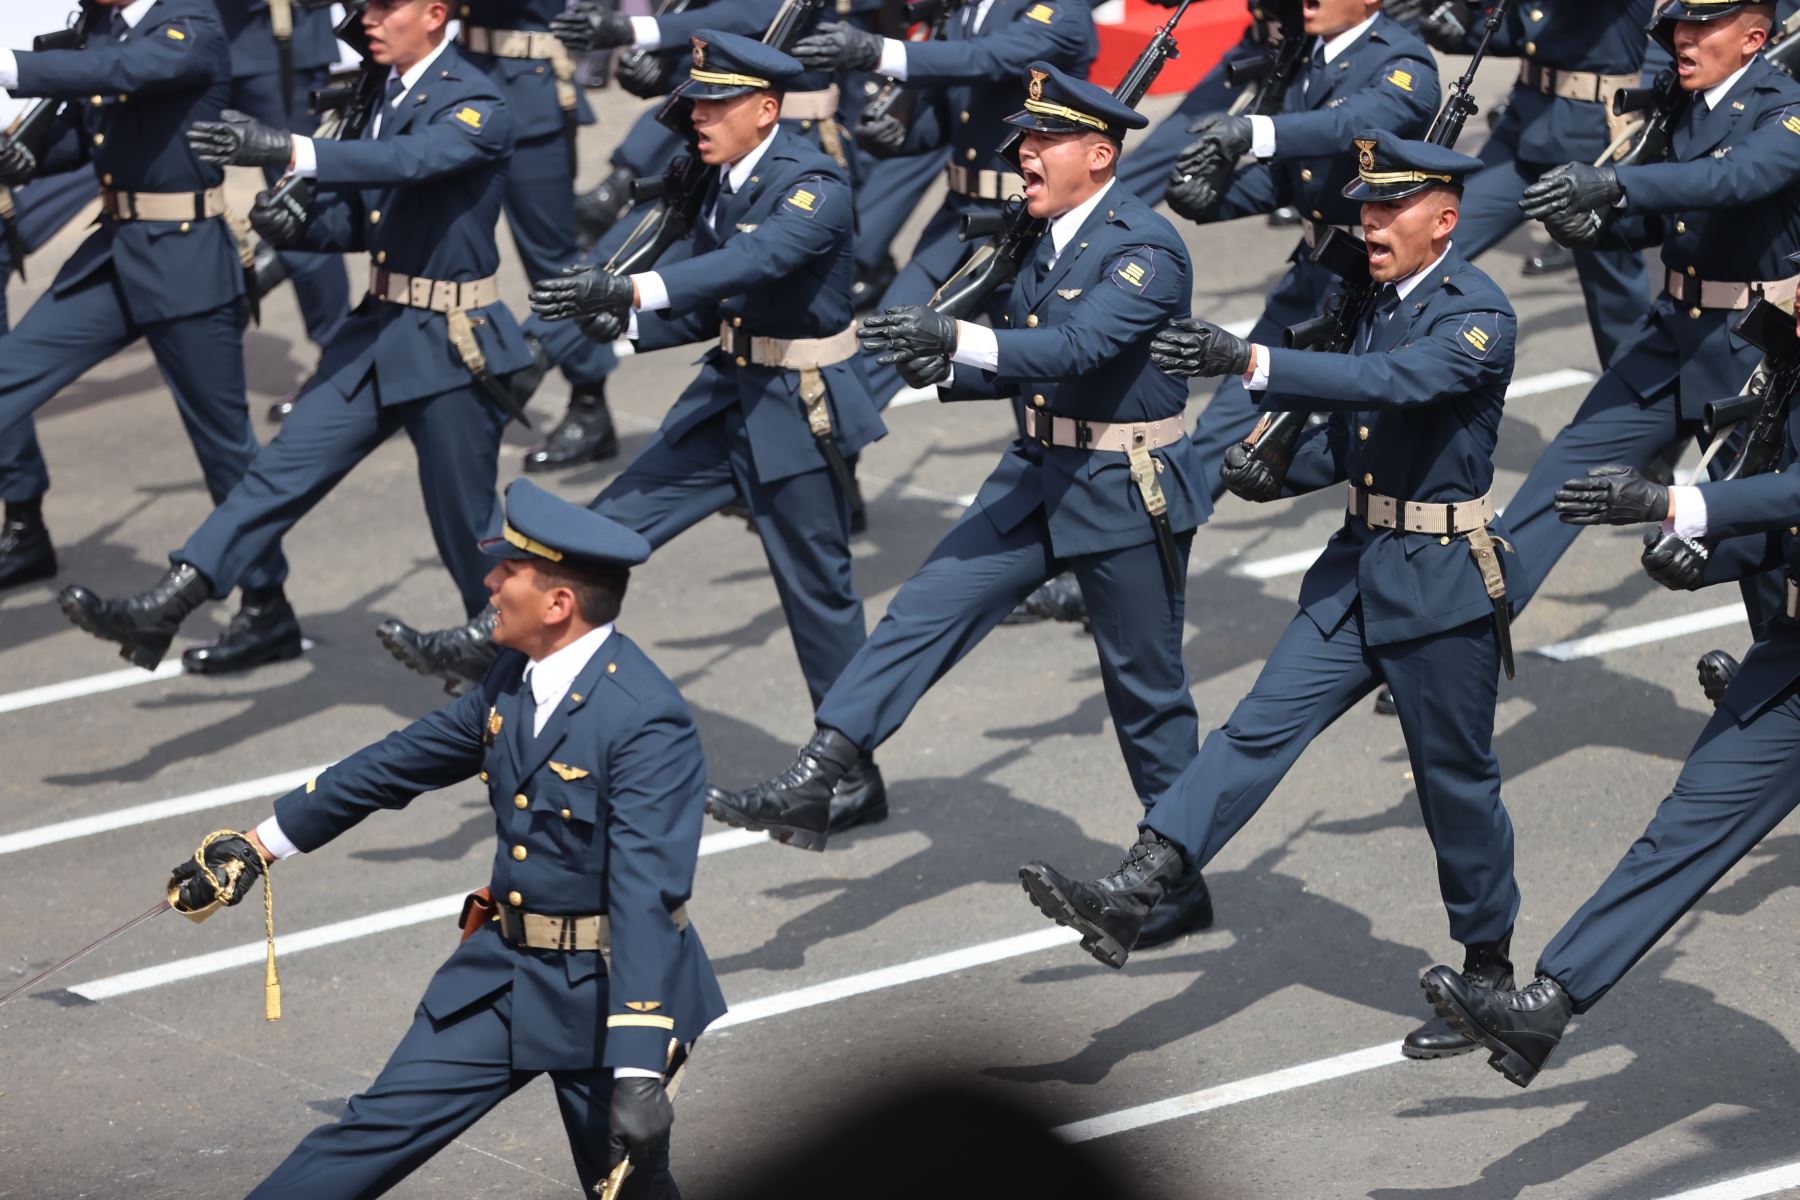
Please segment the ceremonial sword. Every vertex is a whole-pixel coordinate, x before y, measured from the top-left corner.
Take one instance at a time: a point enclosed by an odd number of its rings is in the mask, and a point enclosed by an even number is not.
[[[117,937],[171,909],[172,905],[167,899],[163,899],[150,909],[133,918],[0,996],[0,1006],[28,991],[44,980],[58,973]]]

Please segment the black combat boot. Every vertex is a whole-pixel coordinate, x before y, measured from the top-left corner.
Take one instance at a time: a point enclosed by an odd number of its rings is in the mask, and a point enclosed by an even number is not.
[[[1687,447],[1687,438],[1678,437],[1659,449],[1645,465],[1640,472],[1646,479],[1666,487],[1674,485],[1677,467]]]
[[[1461,975],[1440,964],[1426,973],[1421,982],[1435,1010],[1454,1028],[1473,1037],[1492,1052],[1488,1063],[1519,1087],[1527,1087],[1559,1043],[1572,1014],[1572,1000],[1554,978],[1540,976],[1523,990],[1495,990],[1467,982]]]
[[[1716,708],[1739,670],[1739,661],[1723,650],[1713,650],[1702,656],[1697,663],[1698,677],[1706,697]]]
[[[836,834],[857,826],[883,823],[889,816],[884,782],[879,769],[871,756],[863,754],[835,786],[830,803],[828,828],[831,834]]]
[[[272,423],[282,423],[294,410],[300,394],[300,389],[296,388],[285,395],[281,399],[272,403],[267,413],[267,419]]]
[[[502,384],[507,390],[513,405],[519,412],[524,412],[552,365],[540,339],[530,333],[524,333],[523,339],[531,356],[531,362],[526,366],[506,375]]]
[[[1079,585],[1072,572],[1063,572],[1044,582],[1013,609],[1002,622],[1006,624],[1024,624],[1042,621],[1054,621],[1087,624],[1088,611]]]
[[[99,638],[120,644],[122,657],[145,670],[157,668],[185,617],[211,596],[210,582],[191,565],[177,562],[152,588],[122,600],[104,599],[79,584],[64,587],[57,600],[65,615],[78,627]]]
[[[464,685],[481,681],[499,654],[499,648],[491,638],[498,612],[490,605],[464,625],[423,633],[397,619],[388,619],[377,630],[378,637],[395,659],[416,673],[445,680],[446,690],[456,695]]]
[[[532,448],[523,460],[525,473],[535,473],[601,461],[615,457],[619,452],[619,444],[613,421],[606,401],[604,384],[578,386],[573,391],[566,413],[544,442]]]
[[[1181,883],[1186,873],[1182,855],[1175,846],[1150,829],[1144,829],[1119,866],[1111,874],[1093,881],[1072,880],[1043,862],[1035,861],[1020,867],[1020,880],[1035,906],[1050,918],[1081,933],[1081,946],[1104,965],[1121,969],[1154,908]]]
[[[874,309],[897,275],[898,269],[891,255],[884,255],[881,261],[865,275],[860,268],[855,269],[851,291],[853,313],[860,313]]]
[[[1492,990],[1511,990],[1514,985],[1513,965],[1509,959],[1511,935],[1511,930],[1498,942],[1471,944],[1465,947],[1465,959],[1461,977],[1465,983]],[[1478,1042],[1455,1027],[1441,1017],[1436,1017],[1409,1033],[1403,1041],[1402,1052],[1407,1058],[1432,1059],[1459,1055],[1476,1050]]]
[[[622,167],[616,167],[590,191],[578,193],[575,199],[575,213],[578,242],[584,247],[591,247],[631,208],[631,185],[636,177],[634,172]]]
[[[4,521],[0,526],[0,590],[54,577],[58,568],[53,544],[41,514],[41,498],[28,501],[7,502]]]
[[[1376,715],[1391,716],[1397,716],[1397,710],[1391,690],[1384,682],[1377,691],[1373,704],[1373,710]]]
[[[755,831],[766,831],[776,840],[804,849],[823,851],[827,842],[834,797],[838,783],[856,769],[863,758],[863,751],[840,731],[821,726],[800,750],[794,763],[780,775],[743,790],[730,792],[709,786],[706,799],[707,813],[726,824]]]
[[[1134,949],[1149,949],[1172,942],[1189,933],[1209,929],[1215,921],[1209,890],[1199,869],[1189,866],[1152,911],[1140,930]]]
[[[224,674],[248,670],[263,664],[298,657],[303,651],[302,637],[296,616],[280,586],[266,589],[243,589],[239,606],[223,635],[213,641],[184,651],[182,661],[185,671],[197,674]]]

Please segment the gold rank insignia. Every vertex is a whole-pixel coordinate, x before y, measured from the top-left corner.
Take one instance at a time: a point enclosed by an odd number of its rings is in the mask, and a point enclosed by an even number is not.
[[[624,1002],[627,1008],[637,1012],[652,1012],[658,1010],[661,1006],[660,1002],[652,1001],[647,1002]]]
[[[472,107],[465,105],[455,113],[455,119],[477,130],[481,129],[482,119],[481,113]]]
[[[698,37],[691,38],[693,66],[702,69],[706,69],[706,51],[709,43]]]
[[[1118,273],[1133,285],[1141,285],[1144,277],[1144,270],[1140,264],[1134,262],[1126,264]]]
[[[590,772],[584,769],[553,761],[549,761],[548,765],[553,772],[566,782],[570,782],[590,776]]]
[[[1397,87],[1410,93],[1413,89],[1413,75],[1405,70],[1395,69],[1388,77],[1387,81],[1393,84]]]
[[[1038,3],[1026,12],[1025,16],[1030,19],[1047,24],[1052,22],[1054,11],[1050,4]]]
[[[1030,71],[1030,80],[1028,86],[1028,97],[1035,101],[1042,101],[1043,84],[1047,78],[1047,72],[1034,69]]]
[[[166,28],[165,32],[167,37],[172,40],[181,41],[187,40],[187,35],[180,30],[171,26]]]
[[[1375,147],[1377,143],[1374,139],[1358,138],[1352,142],[1357,147],[1359,167],[1364,172],[1373,171],[1375,164]]]
[[[1800,116],[1789,114],[1782,122],[1783,127],[1792,133],[1800,135]]]
[[[809,214],[815,211],[814,206],[818,198],[816,194],[803,188],[799,188],[788,199],[787,203]]]
[[[1465,331],[1464,336],[1475,349],[1485,353],[1488,347],[1490,339],[1488,334],[1483,330],[1477,327],[1471,327]]]

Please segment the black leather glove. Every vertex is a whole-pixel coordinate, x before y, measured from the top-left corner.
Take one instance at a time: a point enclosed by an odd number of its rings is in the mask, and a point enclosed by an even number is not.
[[[225,108],[219,121],[198,121],[189,126],[185,136],[191,150],[203,161],[214,165],[263,166],[287,167],[292,158],[292,134],[287,130],[271,127],[240,111]]]
[[[1705,548],[1689,540],[1655,530],[1645,532],[1641,564],[1651,578],[1667,589],[1689,591],[1698,589],[1705,584],[1704,575],[1709,556]]]
[[[1521,209],[1532,219],[1544,220],[1557,213],[1582,210],[1600,212],[1612,207],[1623,195],[1614,168],[1572,162],[1552,169],[1524,189],[1520,203]]]
[[[672,71],[664,58],[655,52],[634,52],[621,58],[615,69],[615,76],[625,92],[640,98],[649,99],[667,94],[670,90]]]
[[[1212,143],[1219,158],[1234,163],[1249,151],[1253,140],[1252,123],[1248,117],[1219,112],[1202,115],[1189,127],[1188,132],[1198,137],[1195,144]]]
[[[265,869],[264,859],[245,837],[233,835],[207,845],[204,856],[207,867],[221,884],[229,884],[232,869],[228,864],[237,863],[236,884],[224,898],[225,905],[234,906],[242,902]],[[221,896],[191,855],[173,868],[170,882],[179,886],[178,907],[190,911],[197,911],[210,905]]]
[[[862,71],[871,70],[879,64],[883,39],[878,35],[842,22],[820,23],[814,33],[799,39],[788,52],[808,68],[830,70],[837,69]]]
[[[908,385],[915,388],[924,388],[947,382],[953,372],[953,365],[948,357],[941,355],[926,355],[905,360],[898,364],[897,372]]]
[[[856,144],[875,159],[890,159],[901,155],[909,133],[906,124],[895,116],[888,114],[874,120],[859,120],[853,134]]]
[[[595,3],[582,3],[550,20],[550,32],[569,49],[577,53],[632,45],[635,37],[630,17]]]
[[[303,237],[308,219],[307,207],[292,192],[278,187],[257,193],[248,215],[249,224],[269,244],[278,248],[290,248],[298,245]]]
[[[594,315],[576,317],[576,323],[581,332],[592,341],[609,345],[625,335],[628,325],[628,318],[611,309]]]
[[[1234,495],[1251,502],[1262,503],[1281,498],[1281,483],[1277,481],[1271,468],[1252,457],[1253,446],[1248,442],[1239,442],[1227,448],[1220,472],[1227,489]]]
[[[540,317],[548,321],[595,317],[606,312],[615,313],[623,324],[631,309],[634,289],[629,277],[617,275],[600,268],[584,268],[577,266],[565,269],[563,275],[535,282],[528,297],[532,309]]]
[[[1435,49],[1446,53],[1467,54],[1470,50],[1468,39],[1474,16],[1468,5],[1457,0],[1446,0],[1420,19],[1418,30],[1423,39]]]
[[[1669,489],[1642,476],[1636,468],[1619,465],[1603,465],[1590,468],[1586,478],[1570,480],[1560,487],[1554,495],[1554,509],[1565,523],[1580,525],[1624,525],[1663,522],[1669,515]]]
[[[1164,372],[1177,377],[1202,377],[1241,374],[1250,368],[1251,343],[1209,322],[1195,318],[1183,318],[1174,321],[1155,334],[1150,347],[1150,356],[1153,363]]]
[[[1172,211],[1186,219],[1198,222],[1210,220],[1222,196],[1214,180],[1225,172],[1220,168],[1229,164],[1218,156],[1218,146],[1209,140],[1203,140],[1191,144],[1181,153],[1169,175],[1164,196]]]
[[[1547,217],[1543,223],[1547,232],[1555,242],[1570,249],[1582,249],[1591,247],[1597,244],[1606,222],[1603,214],[1592,210],[1571,210]]]
[[[628,1158],[634,1166],[643,1166],[649,1157],[669,1136],[674,1119],[673,1109],[661,1078],[642,1076],[626,1076],[614,1080],[609,1113],[609,1171]]]
[[[859,331],[863,352],[878,355],[877,361],[883,365],[901,364],[917,358],[939,358],[948,360],[955,351],[958,336],[956,320],[922,305],[889,306],[883,313],[866,317]]]
[[[35,155],[24,145],[0,134],[0,186],[20,186],[30,181],[35,175],[38,165]]]

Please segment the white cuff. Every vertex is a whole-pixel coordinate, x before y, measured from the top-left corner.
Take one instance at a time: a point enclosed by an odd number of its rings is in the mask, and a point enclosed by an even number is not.
[[[1683,538],[1694,540],[1704,537],[1707,531],[1707,510],[1703,495],[1698,487],[1677,485],[1670,488],[1670,497],[1674,510],[1673,521],[1663,521],[1663,528]]]
[[[658,50],[662,44],[661,33],[655,16],[633,16],[629,18],[633,31],[634,39],[633,48],[649,51]]]
[[[993,372],[998,370],[998,344],[993,329],[969,322],[957,320],[957,346],[951,357],[954,363]]]
[[[1276,152],[1276,129],[1273,121],[1269,116],[1253,115],[1247,117],[1251,125],[1251,152],[1256,158],[1265,160],[1273,157]]]
[[[10,90],[18,87],[17,63],[14,51],[0,46],[0,90]]]
[[[271,815],[256,827],[255,831],[264,848],[278,860],[284,860],[302,853],[282,831],[276,817]]]
[[[883,38],[880,58],[875,68],[876,73],[894,80],[903,81],[907,79],[907,55],[905,42],[891,38]]]
[[[316,152],[312,139],[304,136],[294,135],[292,140],[293,150],[293,165],[288,173],[301,178],[315,177],[317,170]]]
[[[662,1073],[654,1070],[631,1067],[615,1067],[613,1071],[615,1079],[635,1077],[662,1078]]]
[[[1268,347],[1256,343],[1253,347],[1254,364],[1246,383],[1247,389],[1254,391],[1266,390],[1269,386],[1270,370],[1270,355]]]
[[[636,274],[630,277],[637,290],[638,301],[634,307],[640,311],[659,311],[670,307],[670,299],[666,285],[658,273],[651,271]]]
[[[635,341],[639,337],[638,318],[638,313],[634,310],[629,314],[627,326],[622,338],[628,341]]]

